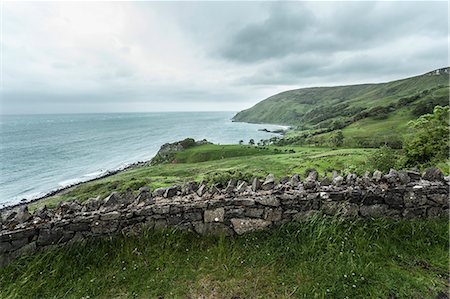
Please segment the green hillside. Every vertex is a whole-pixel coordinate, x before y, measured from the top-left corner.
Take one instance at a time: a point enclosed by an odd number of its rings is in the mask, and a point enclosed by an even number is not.
[[[390,82],[377,84],[367,84],[331,87],[317,87],[292,90],[277,94],[262,101],[251,108],[240,112],[233,117],[233,121],[256,123],[269,123],[291,125],[302,131],[321,133],[344,128],[352,125],[356,128],[388,119],[401,109],[402,120],[386,128],[382,126],[380,133],[387,129],[392,133],[402,133],[408,120],[414,119],[423,114],[432,112],[433,107],[437,105],[448,106],[449,96],[449,68],[443,68],[422,75]],[[368,132],[364,137],[370,136],[372,132]]]

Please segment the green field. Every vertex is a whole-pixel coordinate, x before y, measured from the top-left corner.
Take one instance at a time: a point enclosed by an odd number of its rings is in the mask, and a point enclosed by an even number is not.
[[[370,149],[338,149],[307,147],[258,147],[243,145],[216,145],[208,144],[190,148],[175,155],[176,163],[161,164],[136,168],[105,178],[80,185],[64,193],[30,205],[31,209],[44,205],[55,206],[59,201],[76,199],[82,201],[92,197],[105,197],[115,190],[121,192],[129,188],[136,191],[143,186],[148,186],[153,190],[157,188],[192,181],[206,180],[213,175],[229,172],[240,172],[244,178],[255,176],[263,177],[272,172],[278,179],[297,173],[303,175],[308,169],[315,169],[322,174],[329,173],[333,170],[362,173],[366,170],[372,170],[365,163],[368,154],[374,151]]]
[[[68,248],[54,250],[21,259],[6,268],[0,269],[0,298],[9,298],[434,298],[440,292],[445,292],[448,287],[448,219],[405,221],[370,220],[360,221],[356,220],[340,221],[335,219],[318,217],[307,223],[286,226],[269,232],[255,233],[235,238],[219,237],[200,237],[194,234],[177,231],[147,232],[135,237],[117,237],[106,240],[96,240]]]

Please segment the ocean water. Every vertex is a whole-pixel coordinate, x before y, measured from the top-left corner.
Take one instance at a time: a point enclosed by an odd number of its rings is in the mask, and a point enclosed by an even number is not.
[[[208,140],[215,143],[226,144],[237,144],[241,139],[247,142],[251,138],[257,140],[269,138],[277,134],[258,131],[263,128],[272,129],[281,128],[275,125],[262,125],[231,122],[233,112],[171,112],[167,113],[80,114],[0,116],[0,206],[14,204],[23,199],[29,200],[44,195],[50,191],[100,176],[110,170],[120,169],[131,163],[152,159],[162,144],[176,141],[189,137]]]

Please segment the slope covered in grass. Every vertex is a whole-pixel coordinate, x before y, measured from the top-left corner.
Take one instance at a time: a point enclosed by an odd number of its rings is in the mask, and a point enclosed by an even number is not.
[[[406,106],[418,114],[430,113],[436,104],[444,105],[448,104],[449,68],[439,69],[439,75],[435,71],[422,75],[401,80],[384,83],[329,87],[317,87],[292,90],[280,93],[263,100],[254,106],[235,115],[234,120],[246,122],[284,124],[296,126],[303,130],[305,129],[324,128],[333,129],[340,128],[361,119],[372,116],[379,117],[380,115],[385,116]],[[432,106],[427,109],[427,105]]]
[[[235,238],[217,237],[200,237],[194,234],[174,231],[154,232],[145,232],[135,237],[115,237],[111,239],[90,241],[86,244],[78,244],[68,249],[58,249],[20,259],[6,268],[0,269],[0,298],[7,298],[435,298],[439,292],[446,292],[448,285],[448,219],[406,221],[368,220],[364,221],[354,220],[342,221],[318,217],[307,223],[285,226],[269,232],[255,233]]]

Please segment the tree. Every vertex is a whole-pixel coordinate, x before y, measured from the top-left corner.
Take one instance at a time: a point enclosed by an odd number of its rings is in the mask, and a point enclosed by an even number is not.
[[[242,140],[240,140],[239,143],[239,145],[242,145],[244,141]]]
[[[339,147],[343,145],[343,142],[344,138],[343,134],[341,130],[338,130],[334,135],[331,140],[331,141],[334,146]]]
[[[433,163],[447,159],[450,147],[449,144],[449,107],[436,106],[434,109],[432,114],[427,114],[423,115],[416,120],[409,123],[409,126],[412,134],[405,143],[404,148],[406,159],[406,163],[410,165],[423,164],[432,162]]]
[[[255,143],[254,139],[250,139],[249,141],[249,145],[254,145]]]

